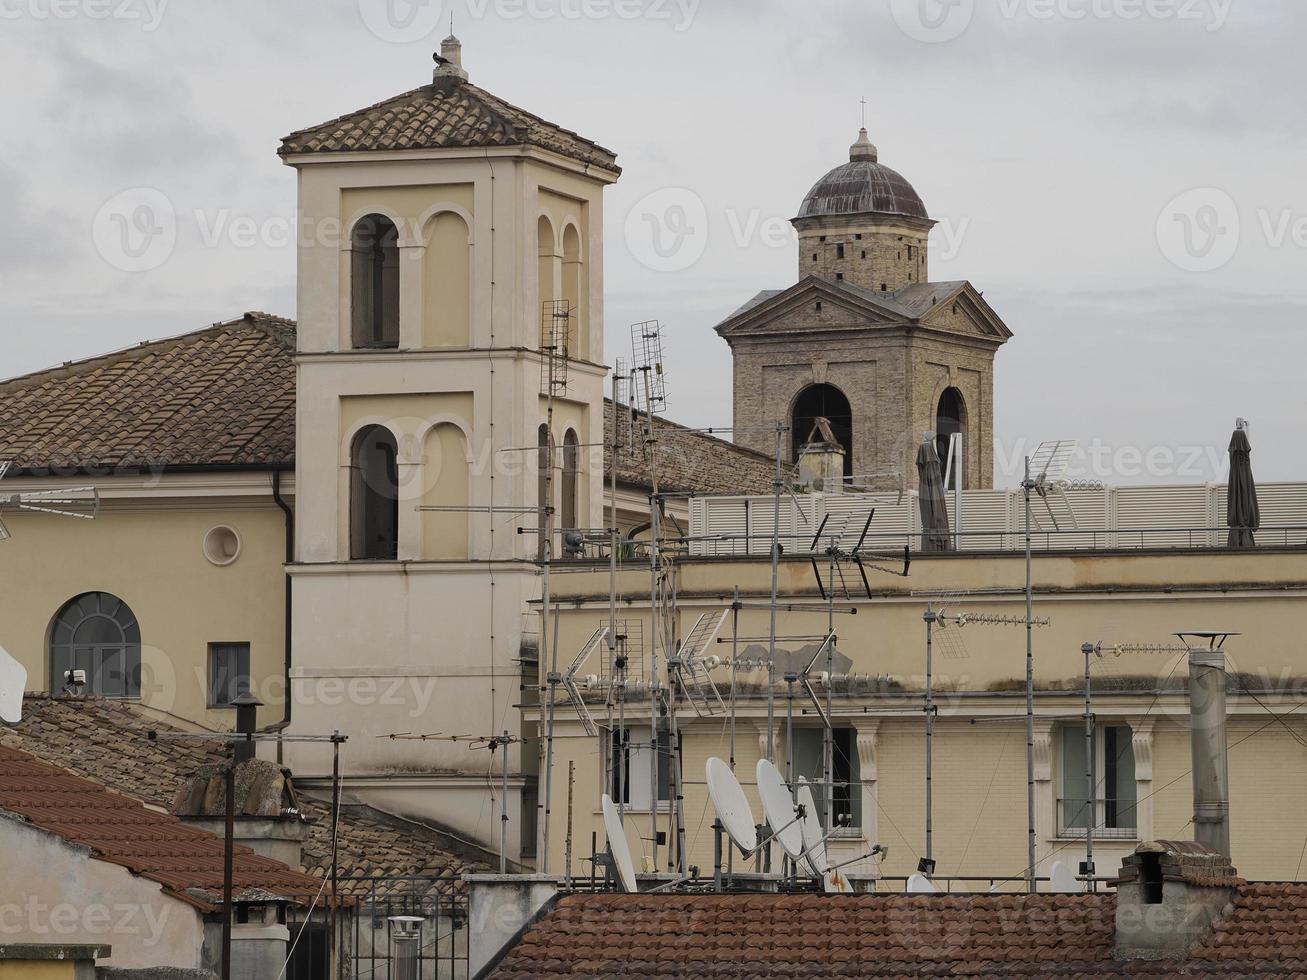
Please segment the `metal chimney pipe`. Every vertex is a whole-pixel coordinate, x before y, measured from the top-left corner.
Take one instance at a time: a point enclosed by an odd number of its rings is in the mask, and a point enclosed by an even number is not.
[[[1228,637],[1237,634],[1214,631],[1177,633],[1189,650],[1192,775],[1194,803],[1193,823],[1195,840],[1230,859],[1228,754],[1226,715],[1226,661],[1222,647]]]
[[[393,980],[419,980],[420,928],[425,919],[415,916],[393,916],[388,919],[393,926],[394,954],[394,969],[392,973]]]
[[[264,703],[247,691],[242,691],[231,703],[236,709],[236,733],[248,737],[244,740],[239,740],[234,743],[234,758],[237,765],[254,758],[256,745],[252,738],[257,729],[256,710]]]

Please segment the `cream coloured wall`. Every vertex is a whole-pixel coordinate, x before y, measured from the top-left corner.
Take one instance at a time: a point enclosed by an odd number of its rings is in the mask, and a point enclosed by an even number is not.
[[[109,591],[127,603],[140,622],[142,645],[142,705],[209,727],[226,728],[235,722],[231,709],[208,709],[208,643],[249,642],[252,690],[266,705],[258,711],[260,725],[280,720],[284,701],[284,516],[272,500],[269,474],[242,476],[163,478],[146,487],[139,478],[109,477],[94,479],[104,498],[99,516],[91,521],[27,514],[5,514],[12,537],[0,544],[0,567],[7,571],[0,594],[0,643],[28,669],[28,690],[48,691],[53,685],[48,672],[48,637],[53,619],[65,602],[85,592]],[[219,524],[233,528],[241,539],[236,561],[219,568],[204,556],[205,533]],[[18,492],[37,481],[6,480],[6,490]]]
[[[0,878],[0,943],[104,944],[111,946],[111,955],[98,964],[123,969],[139,969],[162,966],[199,969],[203,964],[204,923],[195,906],[165,894],[156,882],[134,875],[120,866],[91,858],[88,848],[68,844],[59,837],[10,816],[0,815],[0,850],[5,856],[5,873]],[[25,978],[42,975],[33,970],[12,975]]]
[[[488,734],[521,731],[519,661],[536,641],[527,603],[539,593],[534,537],[516,531],[534,524],[536,477],[533,448],[540,419],[540,217],[551,214],[545,244],[550,295],[561,295],[566,228],[576,228],[572,288],[587,316],[602,323],[602,190],[617,176],[533,149],[517,147],[344,155],[287,159],[299,171],[301,211],[311,226],[380,210],[401,219],[445,211],[468,222],[467,347],[442,344],[458,315],[426,304],[436,272],[455,267],[456,236],[442,215],[424,240],[402,248],[399,351],[348,351],[348,254],[310,237],[300,248],[297,478],[301,486],[295,582],[296,687],[343,689],[346,703],[297,705],[297,719],[315,730],[341,727],[351,737],[345,761],[349,789],[401,813],[438,820],[487,843],[498,843],[498,820],[486,787],[488,754],[453,745],[392,742],[374,736],[406,731]],[[457,425],[466,440],[465,500],[477,510],[464,517],[462,534],[456,516],[416,511],[423,500],[457,496],[457,476],[444,470],[434,478],[421,464],[435,447],[424,426],[407,454],[401,438],[400,562],[362,565],[347,561],[348,484],[341,465],[352,422],[378,413]],[[602,407],[602,337],[594,330],[569,373],[568,400],[576,402],[577,433],[599,431]],[[510,851],[517,853],[524,772],[534,769],[517,744],[510,751]],[[322,754],[311,746],[290,748],[297,774],[322,775]],[[602,468],[583,470],[583,499],[590,512],[598,505]],[[392,704],[362,691],[398,681],[408,693]],[[460,398],[463,408],[432,418],[431,399]],[[437,432],[442,458],[452,449],[444,425]]]

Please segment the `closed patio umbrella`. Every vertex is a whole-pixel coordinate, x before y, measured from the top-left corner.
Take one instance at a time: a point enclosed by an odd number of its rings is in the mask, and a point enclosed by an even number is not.
[[[1228,485],[1227,524],[1229,528],[1228,546],[1232,548],[1250,548],[1255,546],[1255,531],[1260,528],[1260,513],[1255,482],[1253,477],[1250,458],[1251,448],[1247,433],[1242,427],[1234,432],[1229,446],[1230,468]]]
[[[952,547],[940,460],[933,439],[922,444],[919,449],[916,462],[919,479],[919,504],[922,528],[922,551],[927,553],[951,551]]]

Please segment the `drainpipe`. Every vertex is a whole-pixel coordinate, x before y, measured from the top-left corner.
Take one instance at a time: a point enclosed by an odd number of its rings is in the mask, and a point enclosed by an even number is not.
[[[1223,644],[1234,633],[1204,631],[1177,634],[1189,651],[1192,771],[1195,840],[1230,859],[1229,795],[1226,717],[1226,665]]]
[[[292,698],[291,686],[292,640],[292,581],[288,570],[285,575],[284,594],[284,659],[283,716],[280,722],[267,727],[266,732],[284,732],[291,724]],[[293,510],[281,494],[281,469],[273,470],[272,489],[274,501],[284,514],[285,536],[285,560],[287,564],[293,563],[295,557],[294,542],[295,534]],[[279,766],[283,761],[283,743],[279,738],[276,744],[276,761]]]

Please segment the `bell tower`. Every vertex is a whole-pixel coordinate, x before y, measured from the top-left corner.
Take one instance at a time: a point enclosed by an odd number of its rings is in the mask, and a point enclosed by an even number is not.
[[[498,848],[498,814],[485,804],[485,756],[457,743],[396,742],[376,737],[396,732],[523,733],[518,705],[528,603],[539,594],[536,529],[543,504],[585,529],[602,526],[602,454],[570,453],[570,479],[539,480],[536,445],[545,421],[545,309],[566,311],[567,386],[555,395],[551,438],[558,447],[603,441],[602,267],[603,190],[621,174],[612,152],[496,97],[470,81],[456,37],[443,41],[430,84],[285,138],[279,154],[298,174],[300,216],[296,513],[296,561],[293,566],[292,711],[296,730],[327,731],[348,724],[351,792],[394,813],[432,820]],[[520,742],[510,747],[510,859],[520,854],[522,814],[532,812],[534,753]],[[323,777],[331,766],[318,745],[292,747],[297,779]],[[555,499],[538,496],[548,482]]]
[[[816,424],[824,419],[831,444],[843,454],[845,483],[870,489],[915,487],[915,454],[924,432],[937,433],[946,447],[950,434],[961,434],[964,457],[958,474],[964,488],[988,488],[993,480],[993,360],[1011,333],[980,292],[966,281],[932,282],[929,277],[929,235],[934,223],[917,191],[901,174],[883,164],[864,127],[849,150],[849,159],[824,175],[806,195],[793,222],[799,237],[799,282],[794,286],[760,294],[715,328],[732,348],[734,375],[734,422],[741,444],[770,454],[777,423],[790,427],[790,462],[798,462],[803,445]]]

